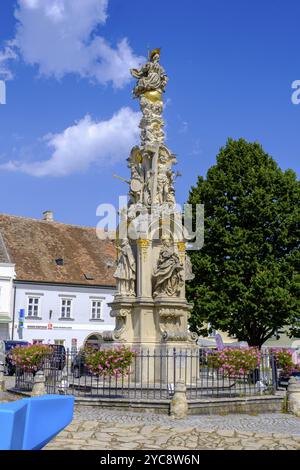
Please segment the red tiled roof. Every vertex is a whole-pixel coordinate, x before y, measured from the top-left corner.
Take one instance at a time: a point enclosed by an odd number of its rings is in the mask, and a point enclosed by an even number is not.
[[[29,218],[0,214],[0,231],[10,259],[16,266],[17,281],[28,281],[105,286],[115,286],[115,281],[113,275],[115,270],[116,250],[112,240],[101,240],[97,237],[95,228],[78,226]],[[56,262],[57,259],[63,259],[63,265],[59,266]]]

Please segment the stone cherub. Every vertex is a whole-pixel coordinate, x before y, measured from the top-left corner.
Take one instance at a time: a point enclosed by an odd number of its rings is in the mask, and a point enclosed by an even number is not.
[[[117,281],[117,288],[118,294],[129,296],[135,296],[135,290],[136,268],[136,264],[133,252],[128,240],[129,239],[122,239],[119,248],[119,256],[117,268],[114,275]]]
[[[139,97],[143,94],[148,91],[157,91],[160,93],[164,92],[166,84],[167,84],[168,78],[164,69],[159,63],[160,57],[160,48],[151,51],[148,62],[142,66],[140,70],[136,69],[131,69],[130,72],[132,76],[138,80],[137,84],[134,88],[133,93],[135,97]]]

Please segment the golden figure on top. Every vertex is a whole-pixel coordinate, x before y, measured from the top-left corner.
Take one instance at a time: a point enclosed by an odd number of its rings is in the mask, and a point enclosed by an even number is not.
[[[151,51],[149,55],[149,59],[147,63],[142,66],[140,70],[136,69],[131,69],[130,72],[132,76],[138,80],[137,84],[133,91],[134,96],[138,98],[142,95],[148,92],[154,91],[161,94],[165,91],[165,87],[167,83],[168,78],[164,69],[159,63],[160,57],[160,47]]]

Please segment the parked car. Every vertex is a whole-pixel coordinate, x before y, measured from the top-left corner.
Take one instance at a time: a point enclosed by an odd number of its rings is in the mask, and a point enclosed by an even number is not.
[[[90,374],[89,370],[85,364],[84,353],[84,351],[79,351],[73,359],[71,363],[71,371],[74,377],[75,378],[79,378],[84,375],[90,375]]]
[[[11,358],[9,353],[16,347],[19,346],[27,346],[30,344],[26,341],[14,340],[3,340],[2,343],[2,349],[5,355],[4,374],[10,376],[14,375],[16,369],[14,365],[12,363]]]
[[[291,377],[295,377],[296,379],[300,381],[300,372],[293,372],[290,376],[284,375],[279,375],[278,382],[278,386],[283,388],[287,388],[288,386],[289,381]]]
[[[58,370],[62,370],[65,366],[66,362],[66,351],[64,345],[50,344],[51,347],[53,351],[49,358],[50,363],[50,367]]]

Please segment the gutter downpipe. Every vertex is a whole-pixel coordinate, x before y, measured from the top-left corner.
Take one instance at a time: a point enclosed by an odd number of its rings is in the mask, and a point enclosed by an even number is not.
[[[15,321],[15,313],[16,297],[16,286],[14,283],[14,290],[13,307],[13,311],[12,328],[12,341],[14,338]]]

